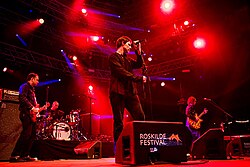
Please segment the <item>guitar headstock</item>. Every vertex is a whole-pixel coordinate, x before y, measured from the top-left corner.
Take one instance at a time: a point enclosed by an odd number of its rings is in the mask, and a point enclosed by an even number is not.
[[[204,108],[203,112],[205,115],[208,111],[208,109],[206,108]]]
[[[50,103],[48,102],[46,102],[45,106],[48,107],[50,106]]]
[[[44,106],[43,105],[42,109],[46,110],[50,105],[49,101],[48,103],[47,101]]]

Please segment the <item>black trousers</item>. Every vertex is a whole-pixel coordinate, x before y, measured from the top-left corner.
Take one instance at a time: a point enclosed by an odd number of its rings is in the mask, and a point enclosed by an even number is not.
[[[23,129],[17,142],[11,156],[17,156],[24,157],[29,155],[30,153],[31,148],[36,136],[36,123],[32,122],[30,116],[26,114],[20,114],[20,119],[22,123],[22,127]]]
[[[114,142],[116,143],[123,129],[123,123],[124,109],[126,108],[131,115],[134,121],[135,120],[145,120],[145,115],[142,108],[139,98],[137,95],[132,95],[126,96],[112,92],[110,95],[110,100],[112,108],[114,123],[114,132],[113,130],[114,136]]]

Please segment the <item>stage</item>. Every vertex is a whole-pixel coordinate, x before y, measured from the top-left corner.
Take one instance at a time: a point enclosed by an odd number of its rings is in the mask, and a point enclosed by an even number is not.
[[[0,162],[0,166],[3,167],[20,167],[18,166],[27,167],[79,167],[86,166],[91,167],[122,166],[126,166],[124,165],[116,164],[114,158],[103,158],[99,159],[88,159],[68,160],[61,160],[47,161],[27,162],[16,163],[4,162]],[[249,167],[250,161],[250,157],[243,157],[239,159],[227,160],[203,160],[189,161],[177,164],[165,163],[159,163],[152,165],[152,166],[156,167],[171,166],[177,166],[175,167],[182,166],[189,167],[189,166],[210,167],[220,167],[224,166],[233,167]],[[151,166],[151,165],[141,165],[141,167],[146,166]]]

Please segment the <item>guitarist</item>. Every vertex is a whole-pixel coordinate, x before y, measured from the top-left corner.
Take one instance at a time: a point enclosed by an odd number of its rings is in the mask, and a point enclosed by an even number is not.
[[[31,148],[36,136],[36,123],[32,120],[34,113],[35,113],[39,112],[39,108],[37,108],[38,104],[37,104],[34,86],[38,85],[39,81],[39,77],[38,74],[34,73],[30,73],[27,77],[27,82],[21,85],[19,89],[19,100],[20,104],[19,107],[20,115],[20,119],[22,123],[22,131],[14,149],[10,158],[10,162],[18,162],[35,161],[38,159],[36,158],[32,158],[29,156]]]
[[[190,131],[192,135],[192,141],[193,141],[200,137],[200,130],[192,127],[190,123],[190,120],[195,121],[193,122],[198,121],[198,118],[196,117],[197,113],[195,110],[196,101],[197,101],[195,97],[194,96],[190,96],[187,101],[186,114],[187,117],[186,122],[186,126]]]

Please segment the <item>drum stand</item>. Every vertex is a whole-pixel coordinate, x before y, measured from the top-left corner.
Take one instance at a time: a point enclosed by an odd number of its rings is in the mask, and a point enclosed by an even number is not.
[[[79,120],[73,125],[71,125],[71,133],[72,131],[71,137],[70,137],[72,141],[78,141],[87,140],[87,139],[81,132],[78,128],[78,127],[80,120]]]
[[[92,136],[93,138],[92,133],[92,100],[96,100],[97,99],[88,95],[82,94],[81,94],[77,96],[80,96],[78,97],[83,96],[89,98],[90,105],[89,108],[90,113],[89,111],[90,116],[89,121],[89,132],[86,134],[89,140],[92,140]],[[86,140],[88,139],[86,137],[82,135],[82,134],[81,132],[81,137],[83,137],[85,141]]]

